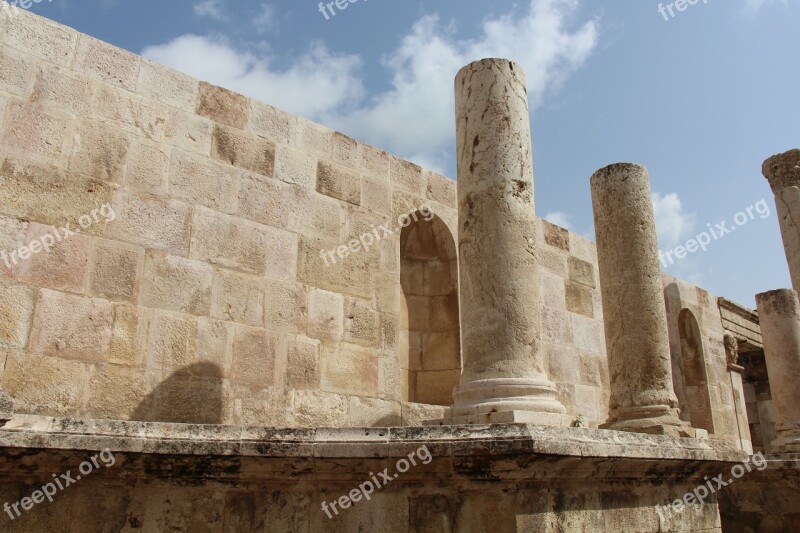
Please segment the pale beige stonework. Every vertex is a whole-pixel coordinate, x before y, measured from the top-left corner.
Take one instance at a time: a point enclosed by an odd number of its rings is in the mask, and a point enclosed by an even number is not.
[[[458,169],[460,313],[462,332],[462,375],[455,394],[454,416],[484,415],[495,412],[524,411],[559,415],[566,411],[558,400],[554,384],[548,379],[541,344],[538,279],[538,266],[533,250],[536,238],[530,128],[525,76],[520,67],[508,61],[487,59],[465,66],[456,76],[457,154]],[[554,424],[562,423],[560,417],[552,417]]]
[[[775,411],[775,428],[778,439],[772,443],[773,448],[786,452],[800,452],[800,304],[796,291],[788,289],[780,289],[756,295],[761,328],[764,339],[764,349]]]
[[[673,387],[665,306],[658,259],[658,246],[648,173],[644,167],[628,163],[619,163],[599,170],[591,178],[592,199],[596,232],[609,367],[612,378],[611,388],[610,419],[605,427],[621,430],[671,434],[683,433],[683,423],[678,419],[677,400]]]
[[[765,161],[762,168],[762,172],[769,182],[775,196],[775,201],[787,260],[794,290],[800,292],[800,149],[795,149],[773,156]]]

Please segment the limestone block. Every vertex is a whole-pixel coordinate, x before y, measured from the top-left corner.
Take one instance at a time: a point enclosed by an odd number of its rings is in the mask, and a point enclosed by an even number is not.
[[[415,195],[423,197],[426,196],[428,183],[425,175],[424,175],[421,167],[408,161],[403,160],[392,156],[390,170],[390,179],[394,187],[399,187]]]
[[[26,354],[21,352],[8,352],[2,386],[15,400],[15,412],[53,416],[77,416],[81,411],[90,371],[88,365],[79,361],[71,361],[60,358]]]
[[[321,342],[301,335],[290,335],[287,344],[286,387],[296,389],[306,389],[317,390],[320,385],[321,368],[320,363],[320,352]]]
[[[196,113],[213,121],[240,129],[245,129],[248,123],[249,105],[249,99],[244,96],[206,82],[201,82],[199,88],[199,95],[197,104]]]
[[[191,204],[198,204],[219,211],[227,213],[235,213],[237,208],[237,191],[239,175],[235,168],[208,160],[186,152],[174,151],[172,159],[169,177],[169,191],[171,196]]]
[[[444,419],[447,413],[447,407],[405,402],[401,403],[401,413],[402,417],[401,426],[422,426],[425,421]]]
[[[62,229],[31,222],[25,238],[26,247],[31,251],[29,259],[19,261],[16,267],[16,275],[19,280],[36,286],[82,294],[88,273],[92,239],[85,235],[77,234],[66,237]],[[39,249],[38,253],[32,253]],[[63,239],[60,243],[59,238]]]
[[[549,373],[548,374],[552,380],[576,384],[581,383],[581,359],[579,351],[572,347],[547,343],[545,343],[545,352],[547,356]]]
[[[132,141],[130,135],[108,123],[84,119],[79,121],[76,126],[72,144],[72,151],[69,164],[69,170],[74,173],[105,181],[122,182],[125,166]]]
[[[382,314],[379,316],[380,326],[380,337],[381,355],[385,357],[396,357],[402,346],[402,336],[399,316]]]
[[[297,121],[296,148],[299,150],[324,160],[330,160],[332,153],[333,137],[334,131],[329,128],[302,118],[298,116]]]
[[[597,265],[597,249],[595,243],[584,237],[575,233],[569,233],[570,251],[571,255],[580,260],[585,261],[593,265]]]
[[[147,345],[146,364],[148,368],[160,369],[168,371],[177,371],[194,363],[197,344],[197,320],[194,316],[183,314],[161,311],[155,311],[149,329],[149,336]]]
[[[439,370],[433,371],[416,372],[415,378],[416,396],[417,400],[423,403],[442,405],[452,405],[454,392],[453,385],[458,383],[460,374],[460,370]]]
[[[435,332],[450,332],[459,329],[459,312],[458,297],[454,291],[450,294],[445,296],[435,296],[430,298],[429,307],[429,317],[428,330]]]
[[[346,396],[317,390],[293,390],[291,393],[293,405],[293,411],[291,414],[293,427],[313,428],[328,427],[343,427],[347,425],[347,417],[348,401]]]
[[[345,166],[359,171],[361,164],[361,144],[357,141],[339,132],[334,132],[332,142],[332,162],[336,164]]]
[[[213,126],[213,122],[207,119],[188,112],[180,111],[170,116],[170,122],[167,126],[167,130],[166,141],[176,148],[201,155],[209,157],[211,152]]]
[[[265,176],[273,177],[275,161],[275,146],[273,142],[248,132],[217,124],[214,129],[212,140],[212,150],[211,154],[213,158],[243,169],[249,170]]]
[[[201,378],[190,375],[162,371],[154,376],[159,383],[151,398],[149,405],[141,405],[135,414],[135,418],[152,421],[171,422],[186,424],[201,424],[230,425],[233,420],[233,398],[228,382],[217,376],[210,378]],[[211,374],[216,370],[213,365],[207,365]]]
[[[324,241],[316,239],[303,237],[300,241],[298,255],[297,278],[304,284],[363,298],[371,298],[374,290],[374,280],[379,271],[378,259],[373,251],[351,254],[342,259],[335,255],[335,264],[328,258],[328,266],[324,263],[321,253],[335,250],[343,245],[334,241]]]
[[[69,119],[40,104],[11,101],[5,114],[3,135],[0,139],[0,146],[18,154],[27,156],[34,155],[57,161],[63,158],[67,152],[70,141],[69,137],[71,124]]]
[[[593,291],[591,288],[576,282],[569,281],[566,285],[566,307],[568,311],[582,315],[590,318],[594,318]]]
[[[189,251],[191,228],[191,211],[188,204],[148,194],[137,194],[120,191],[114,195],[113,203],[116,219],[109,224],[104,236],[117,240],[132,242],[141,246],[160,250],[179,255],[186,255]]]
[[[81,179],[54,167],[10,158],[6,158],[0,169],[0,203],[3,207],[4,214],[21,219],[62,227],[69,223],[74,231],[81,216],[87,215],[111,201],[113,186],[104,182]],[[103,225],[94,223],[84,232],[97,234],[103,230]]]
[[[402,368],[398,363],[397,359],[390,357],[381,357],[378,361],[378,396],[384,399],[400,400],[407,401],[409,397],[409,382],[410,374],[407,368]]]
[[[313,156],[286,146],[278,144],[275,150],[275,160],[274,177],[286,183],[292,184],[309,189],[316,190],[317,159]]]
[[[355,298],[347,297],[344,302],[344,330],[343,341],[364,346],[377,347],[380,340],[379,317],[372,307],[371,301]]]
[[[250,103],[248,130],[256,134],[267,138],[279,145],[289,145],[293,144],[297,126],[297,120],[296,116],[251,98]]]
[[[93,298],[85,298],[40,288],[33,322],[29,345],[29,349],[32,353],[50,355],[73,359],[82,359],[88,361],[103,362],[108,360],[113,318],[113,306],[109,301]]]
[[[566,310],[566,297],[564,279],[543,269],[539,271],[541,301],[543,305],[557,309]]]
[[[546,270],[563,279],[568,279],[568,272],[567,261],[568,255],[562,250],[556,248],[539,245],[534,250],[538,265],[543,269]]]
[[[9,46],[37,58],[66,67],[71,64],[79,34],[74,30],[40,16],[35,15],[19,8],[15,14],[12,24],[10,20],[2,36],[3,46]]]
[[[292,402],[292,391],[285,389],[279,389],[271,386],[263,387],[244,383],[233,385],[233,393],[235,405],[235,420],[237,424],[246,426],[279,427],[293,427],[292,413],[293,409]]]
[[[295,205],[296,191],[294,187],[280,181],[255,174],[245,173],[241,178],[239,193],[239,200],[238,215],[258,223],[267,225],[277,228],[288,229],[292,210]]]
[[[594,386],[576,385],[575,389],[576,399],[576,409],[578,414],[583,414],[585,420],[589,426],[596,426],[605,420],[600,420],[600,414],[598,411],[600,400],[597,393],[598,389]]]
[[[362,159],[361,163],[362,173],[365,177],[373,180],[389,182],[390,178],[389,174],[392,161],[392,156],[383,150],[364,144],[362,147]]]
[[[126,188],[132,191],[138,191],[166,196],[171,155],[171,148],[166,145],[138,138],[132,143],[128,155],[124,181]]]
[[[571,320],[568,312],[550,308],[543,308],[541,312],[542,330],[542,340],[557,343],[569,345],[573,344],[574,339]]]
[[[539,225],[543,233],[544,242],[548,245],[561,250],[569,252],[570,250],[569,231],[543,219],[539,219]]]
[[[193,376],[209,378],[229,377],[232,365],[232,348],[235,331],[235,324],[229,322],[200,317],[197,321],[197,334],[195,363],[190,368]]]
[[[457,298],[457,265],[455,261],[426,261],[423,268],[424,274],[423,284],[426,294],[434,296],[449,296],[451,294]]]
[[[192,258],[229,268],[234,268],[255,274],[265,274],[272,279],[295,279],[297,265],[297,236],[288,232],[222,214],[207,209],[199,208],[195,211],[191,253]]]
[[[13,400],[6,391],[0,389],[0,426],[14,417],[14,404]],[[0,368],[5,368],[6,356],[5,352],[0,352],[0,363],[3,365]],[[2,383],[2,372],[0,372],[0,383]]]
[[[115,122],[122,130],[159,142],[164,142],[171,132],[170,126],[174,124],[176,116],[179,112],[175,109],[153,100],[144,98],[135,94],[108,84],[98,82],[94,82],[92,90],[91,109],[96,117]]]
[[[37,67],[35,60],[24,54],[8,47],[3,47],[0,51],[0,91],[25,98],[31,93],[36,75]]]
[[[208,315],[210,311],[213,270],[211,266],[203,262],[166,254],[160,251],[148,250],[145,260],[141,305],[151,307],[198,315]]]
[[[219,320],[223,320],[255,326],[262,326],[264,313],[264,281],[262,277],[239,273],[231,270],[219,268],[215,270],[212,292],[211,317]]]
[[[286,342],[284,337],[273,334],[259,328],[253,328],[237,325],[233,345],[233,378],[238,382],[269,386],[275,386],[282,382],[283,378],[281,371],[286,359]]]
[[[399,281],[395,275],[389,274],[378,274],[376,278],[374,290],[375,294],[376,310],[380,312],[395,315],[399,315],[401,311],[402,289]]]
[[[146,59],[142,59],[139,70],[136,91],[142,95],[191,113],[195,111],[199,88],[199,84],[197,80],[183,73]]]
[[[568,259],[568,264],[569,280],[576,283],[592,288],[596,287],[595,276],[595,269],[593,264],[579,259],[571,255]]]
[[[450,178],[434,172],[425,170],[424,173],[424,178],[427,182],[426,195],[428,199],[442,204],[455,209],[457,207],[456,190],[456,182]]]
[[[598,319],[593,319],[586,317],[572,314],[571,318],[574,344],[578,349],[598,354],[605,354],[605,343],[602,320]]]
[[[81,34],[79,39],[76,51],[75,61],[72,67],[76,72],[88,75],[102,80],[108,83],[122,87],[130,91],[135,91],[141,57],[137,55],[84,34]]]
[[[460,370],[459,331],[449,331],[440,333],[426,333],[421,336],[421,358],[423,370]]]
[[[150,313],[133,305],[117,304],[114,308],[114,318],[109,349],[110,353],[109,362],[113,364],[132,367],[141,365],[147,349]]]
[[[342,339],[344,328],[344,295],[320,289],[311,289],[308,294],[308,318],[307,329],[308,335],[314,338],[337,341]]]
[[[14,261],[10,256],[10,252],[18,249],[27,244],[26,236],[29,225],[29,223],[13,217],[0,216],[0,250],[6,254],[5,256],[0,255],[0,278],[8,278],[14,276],[15,265]]]
[[[264,299],[264,326],[271,331],[282,331],[292,333],[298,333],[306,331],[307,299],[307,287],[291,280],[270,279],[266,280],[266,291]]]
[[[0,282],[0,348],[24,348],[27,344],[31,320],[33,315],[35,294],[32,288],[8,282]]]
[[[361,196],[360,205],[371,212],[387,215],[391,214],[391,197],[390,192],[391,188],[388,182],[384,181],[375,180],[367,178],[363,178],[361,182]]]
[[[348,397],[348,424],[357,427],[395,427],[402,425],[402,412],[400,402],[396,401],[354,396]]]
[[[355,205],[360,205],[361,197],[361,183],[357,172],[344,167],[332,164],[324,161],[319,161],[317,170],[316,190],[320,193],[349,203]]]
[[[66,68],[47,65],[41,65],[36,80],[31,98],[32,102],[46,104],[54,108],[61,109],[78,116],[85,116],[89,114],[89,104],[91,100],[91,84],[89,80],[81,76],[76,75]]]
[[[321,380],[324,391],[375,397],[378,391],[378,358],[373,350],[343,343],[334,343],[326,340],[322,345],[321,351],[322,373]]]
[[[154,385],[144,371],[113,365],[96,366],[92,371],[89,378],[87,410],[84,415],[94,419],[129,420],[139,407],[155,389]]]

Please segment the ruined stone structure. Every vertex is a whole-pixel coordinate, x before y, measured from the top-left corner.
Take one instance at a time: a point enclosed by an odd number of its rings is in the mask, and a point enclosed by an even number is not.
[[[789,531],[800,508],[797,449],[798,307],[795,292],[763,297],[759,314],[659,271],[646,168],[625,163],[603,168],[585,185],[592,188],[599,245],[536,217],[525,77],[518,65],[496,58],[469,64],[455,77],[458,183],[310,121],[159,65],[25,11],[0,11],[0,426],[0,507],[0,531],[460,531]],[[773,183],[795,185],[792,152],[764,166]],[[797,254],[789,206],[782,224],[790,265]],[[718,490],[708,480],[731,471],[737,480]],[[71,472],[69,487],[45,489]]]

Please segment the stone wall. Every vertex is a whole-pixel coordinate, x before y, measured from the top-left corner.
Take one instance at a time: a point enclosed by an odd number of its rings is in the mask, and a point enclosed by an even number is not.
[[[459,371],[455,250],[457,217],[455,182],[327,128],[141,58],[20,9],[13,19],[0,19],[0,249],[10,252],[46,239],[53,226],[82,231],[27,259],[0,263],[0,384],[17,400],[17,412],[55,416],[300,427],[362,425],[413,425],[441,416]],[[543,346],[550,373],[569,416],[593,428],[607,420],[609,382],[595,245],[583,237],[540,220],[538,245]],[[705,381],[678,385],[692,409],[691,423],[725,439],[735,434],[717,299],[700,289],[667,277],[665,281],[676,379],[685,379],[678,316],[686,308],[697,318],[703,343]],[[350,241],[369,234],[381,236],[371,249],[339,255]],[[416,212],[416,220],[401,234],[398,217]],[[436,216],[427,221],[418,210],[426,204]],[[385,224],[394,230],[390,236],[377,228]]]

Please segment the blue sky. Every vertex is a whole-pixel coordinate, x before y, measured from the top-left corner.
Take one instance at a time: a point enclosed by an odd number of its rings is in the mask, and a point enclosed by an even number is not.
[[[645,164],[650,171],[662,251],[667,251],[725,220],[727,229],[736,226],[734,216],[765,199],[770,212],[752,210],[746,222],[707,247],[669,265],[667,271],[754,308],[754,293],[790,285],[772,194],[759,169],[767,156],[800,146],[800,70],[798,66],[800,3],[795,0],[704,0],[670,17],[666,2],[647,0],[520,0],[516,2],[464,0],[360,0],[326,19],[312,0],[53,0],[32,5],[32,10],[98,38],[327,125],[455,178],[452,79],[460,66],[481,57],[506,57],[521,63],[527,74],[532,114],[537,214],[594,238],[589,180],[592,172],[612,162],[629,161]]]

